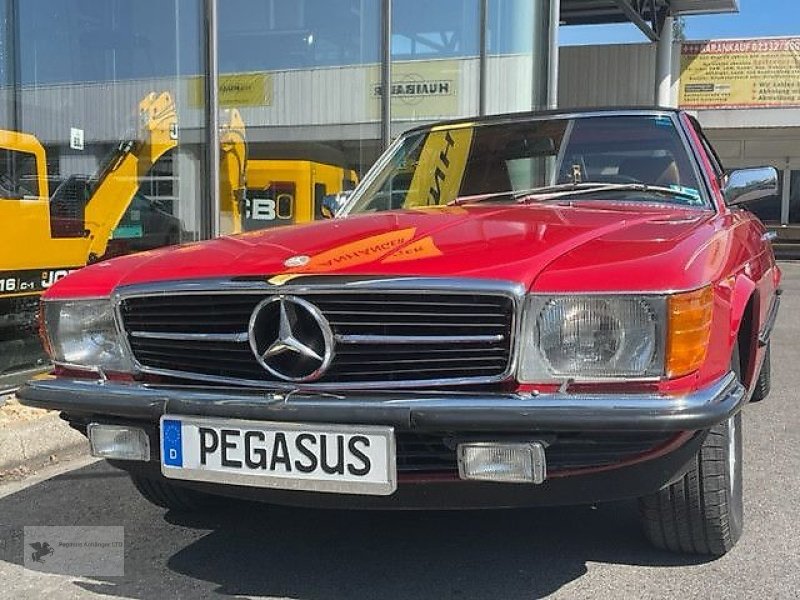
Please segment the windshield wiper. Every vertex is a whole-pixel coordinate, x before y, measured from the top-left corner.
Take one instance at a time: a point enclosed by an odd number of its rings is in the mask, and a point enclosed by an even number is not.
[[[677,188],[639,183],[602,183],[590,184],[580,184],[594,187],[571,191],[555,191],[551,193],[545,192],[540,195],[538,192],[519,197],[516,199],[528,201],[542,201],[578,195],[582,195],[612,191],[631,191],[673,198],[678,198],[691,201],[693,203],[701,203],[702,199],[699,192],[682,188]]]
[[[514,200],[524,202],[544,202],[577,196],[616,191],[633,191],[689,200],[694,203],[702,200],[698,193],[679,189],[641,183],[616,183],[587,182],[575,184],[571,183],[540,187],[514,192],[498,192],[457,198],[452,204],[457,205],[482,202],[500,197],[507,197]]]
[[[523,190],[496,192],[458,197],[449,204],[454,205],[471,204],[499,198],[506,198],[518,200],[536,195],[552,194],[562,192],[566,192],[573,193],[585,190],[594,190],[611,186],[615,186],[620,184],[586,183],[568,183],[549,186],[542,186]]]

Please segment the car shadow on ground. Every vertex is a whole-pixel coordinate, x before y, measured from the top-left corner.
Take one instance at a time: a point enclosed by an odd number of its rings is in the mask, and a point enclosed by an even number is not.
[[[642,535],[634,502],[617,502],[594,507],[569,507],[523,510],[439,512],[359,512],[302,509],[232,501],[224,508],[192,516],[159,510],[139,498],[126,476],[101,462],[40,483],[0,499],[0,517],[7,528],[36,524],[69,525],[125,525],[125,576],[76,580],[74,585],[87,591],[128,598],[163,598],[190,593],[194,598],[211,594],[288,597],[302,599],[362,598],[536,598],[548,595],[584,575],[590,562],[667,567],[700,564],[708,559],[681,556],[652,549]],[[5,544],[1,559],[21,565],[23,552]]]

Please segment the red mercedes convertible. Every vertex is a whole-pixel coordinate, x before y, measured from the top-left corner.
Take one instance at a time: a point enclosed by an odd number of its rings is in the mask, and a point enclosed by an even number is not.
[[[93,453],[128,471],[139,492],[155,504],[176,510],[194,510],[231,495],[284,504],[362,508],[473,508],[588,503],[638,497],[645,533],[656,546],[680,552],[722,555],[742,534],[742,410],[770,392],[770,335],[778,309],[780,276],[765,227],[746,209],[747,202],[776,193],[778,176],[772,167],[727,172],[694,118],[665,108],[505,115],[435,124],[406,132],[387,150],[341,207],[331,198],[318,208],[331,218],[313,224],[268,230],[119,258],[82,269],[50,288],[42,303],[42,336],[55,367],[51,377],[28,383],[19,393],[25,404],[59,410],[72,426],[87,434]]]

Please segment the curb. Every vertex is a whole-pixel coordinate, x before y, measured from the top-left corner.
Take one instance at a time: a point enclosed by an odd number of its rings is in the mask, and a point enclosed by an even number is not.
[[[89,454],[89,443],[82,434],[74,430],[54,412],[29,422],[15,424],[0,428],[0,476],[10,471],[23,471],[36,469],[66,457]]]

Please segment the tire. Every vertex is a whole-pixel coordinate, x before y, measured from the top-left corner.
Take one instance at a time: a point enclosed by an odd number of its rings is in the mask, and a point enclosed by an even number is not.
[[[711,429],[685,475],[679,480],[655,493],[639,499],[640,514],[646,537],[657,548],[683,553],[721,556],[729,551],[741,536],[743,527],[742,468],[742,426],[741,411]],[[739,375],[738,348],[733,348],[732,369]]]
[[[771,376],[770,345],[767,345],[764,360],[750,400],[752,402],[759,402],[763,400],[769,395],[771,387]]]
[[[179,512],[195,512],[214,507],[220,503],[219,497],[174,485],[163,481],[131,474],[131,479],[135,487],[144,498],[154,505]]]

